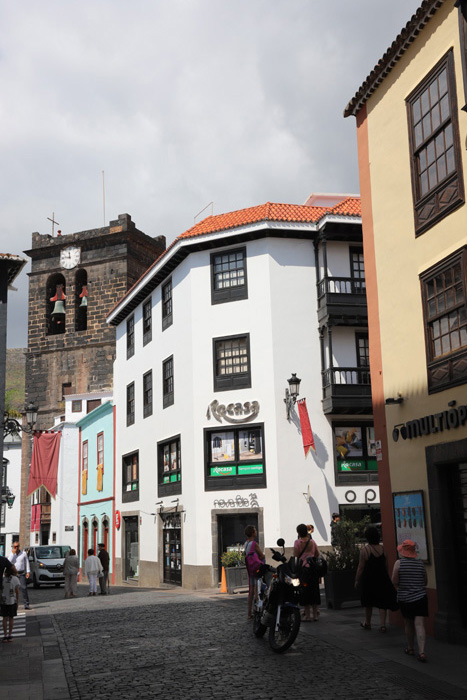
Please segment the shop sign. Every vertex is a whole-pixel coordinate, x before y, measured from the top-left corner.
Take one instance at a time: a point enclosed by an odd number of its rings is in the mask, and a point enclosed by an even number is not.
[[[72,525],[65,525],[65,531],[74,531],[74,526]]]
[[[248,465],[238,465],[238,473],[239,475],[250,474],[262,474],[263,472],[263,465],[261,464],[250,465],[252,464]]]
[[[220,404],[216,399],[209,404],[207,411],[207,417],[210,421],[211,415],[219,422],[225,421],[234,424],[239,424],[251,421],[257,417],[259,413],[260,407],[259,403],[256,401],[241,403],[231,403],[227,405]]]
[[[118,531],[120,529],[121,521],[121,515],[119,510],[116,510],[115,515],[115,526]]]
[[[367,489],[365,492],[365,502],[366,504],[374,502],[377,498],[377,492],[373,489]],[[355,503],[357,499],[357,495],[355,491],[351,490],[345,491],[345,498],[348,503]]]
[[[210,475],[213,476],[231,476],[236,475],[236,468],[235,466],[223,467],[218,466],[214,467],[211,467],[210,471]]]
[[[457,428],[463,426],[467,423],[467,405],[462,405],[458,407],[454,407],[436,414],[432,414],[400,424],[395,425],[392,434],[393,439],[396,443],[401,435],[403,440],[415,438]]]
[[[227,499],[216,499],[212,505],[216,508],[248,508],[259,507],[258,497],[256,493],[250,493],[249,497],[245,497],[238,495],[233,498]]]

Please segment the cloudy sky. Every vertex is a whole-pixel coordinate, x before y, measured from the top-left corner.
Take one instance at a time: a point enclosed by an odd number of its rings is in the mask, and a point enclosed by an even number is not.
[[[302,203],[311,192],[359,192],[354,118],[342,119],[344,107],[422,0],[165,0],[24,0],[0,4],[0,80],[1,206],[0,251],[19,254],[30,247],[32,232],[51,233],[52,211],[64,234],[104,225],[102,170],[105,174],[105,222],[127,211],[140,229],[150,235],[165,234],[168,243],[193,224],[195,215],[213,200],[215,214],[270,201]],[[8,347],[27,345],[27,267],[15,283],[19,290],[8,295]]]

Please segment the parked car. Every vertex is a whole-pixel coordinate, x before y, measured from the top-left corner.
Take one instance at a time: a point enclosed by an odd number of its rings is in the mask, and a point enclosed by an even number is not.
[[[70,549],[68,545],[64,546],[54,545],[33,546],[29,548],[28,554],[30,566],[30,575],[29,582],[32,582],[35,588],[39,588],[41,584],[51,583],[58,587],[64,583],[63,565],[65,557]]]

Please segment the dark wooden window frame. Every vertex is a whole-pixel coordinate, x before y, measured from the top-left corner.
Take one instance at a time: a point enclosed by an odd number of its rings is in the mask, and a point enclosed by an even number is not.
[[[225,424],[216,429],[210,428],[204,430],[205,457],[205,491],[218,491],[238,489],[254,489],[267,487],[266,458],[265,436],[264,423],[249,424],[235,425]],[[235,455],[233,461],[222,463],[226,467],[231,465],[233,466],[253,464],[261,462],[263,466],[263,473],[261,474],[222,476],[211,476],[210,471],[212,466],[220,466],[211,460],[211,434],[220,432],[234,432]],[[240,460],[238,453],[238,443],[237,434],[241,431],[254,431],[258,429],[261,433],[262,447],[262,459]]]
[[[246,388],[250,388],[252,383],[251,368],[250,333],[245,333],[236,335],[219,337],[213,339],[213,383],[215,391],[225,391]],[[225,375],[217,373],[218,353],[219,344],[234,340],[244,340],[246,341],[246,352],[248,364],[248,370],[245,372],[239,372]]]
[[[465,202],[458,120],[458,109],[455,76],[453,49],[450,49],[411,94],[406,99],[407,113],[408,117],[412,187],[414,211],[415,235],[418,236],[422,234],[459,206]],[[416,146],[414,136],[413,105],[442,72],[446,67],[450,117],[439,124],[429,137]],[[438,182],[439,183],[422,196],[419,187],[418,160],[419,154],[445,130],[451,122],[454,149],[455,169]]]
[[[173,355],[164,360],[162,364],[163,407],[164,409],[174,404],[174,359]],[[166,375],[167,368],[170,367],[171,371],[170,375]]]
[[[437,358],[433,356],[431,325],[436,321],[448,317],[450,313],[463,307],[467,307],[467,246],[464,246],[420,275],[425,334],[426,355],[428,382],[428,393],[432,394],[449,388],[467,383],[467,374],[465,370],[467,359],[467,347],[460,348]],[[461,265],[464,300],[445,309],[435,317],[429,318],[428,311],[427,284],[434,278],[451,268],[457,264]]]
[[[86,410],[87,414],[99,407],[101,405],[102,401],[101,399],[88,399],[86,403]]]
[[[464,97],[465,104],[461,109],[467,112],[467,0],[456,0],[456,4],[458,7],[458,13],[460,37],[460,46],[463,75]]]
[[[142,307],[143,331],[143,346],[149,343],[152,339],[152,300],[151,298],[145,302]]]
[[[122,503],[130,502],[139,500],[139,451],[135,450],[122,456]],[[136,479],[133,478],[133,459],[136,455],[136,460],[137,472]],[[131,468],[131,479],[127,480],[127,469],[129,465]],[[131,490],[127,489],[128,485],[131,485]],[[136,488],[133,487],[136,483]]]
[[[363,255],[363,247],[359,246],[349,246],[349,252],[350,272],[352,280],[353,292],[360,292],[366,289],[365,272],[363,267],[363,277],[360,277],[355,274],[354,261],[353,255]]]
[[[129,426],[133,425],[135,422],[135,384],[136,383],[132,382],[127,385],[126,392],[126,425]]]
[[[361,358],[359,348],[359,340],[363,339],[367,341],[367,346],[369,342],[369,337],[368,332],[355,332],[356,353],[357,363],[357,367],[364,367],[369,368],[369,362],[364,364],[361,362]]]
[[[219,251],[211,254],[211,301],[213,305],[223,303],[240,300],[248,298],[247,267],[247,262],[246,247],[237,248]],[[229,286],[221,289],[216,289],[215,284],[215,264],[218,257],[241,253],[243,256],[244,282],[242,285]]]
[[[153,414],[153,391],[152,370],[150,370],[143,375],[143,419]]]
[[[335,430],[338,428],[361,428],[365,429],[365,439],[362,432],[363,451],[363,456],[357,459],[367,460],[372,459],[376,460],[376,457],[370,457],[367,452],[366,428],[374,428],[374,423],[370,421],[364,421],[334,420],[332,426],[335,477],[336,485],[343,484],[374,483],[378,483],[378,470],[346,471],[341,471],[338,467],[338,457]]]
[[[131,316],[127,321],[127,334],[126,338],[127,352],[127,359],[133,356],[135,351],[135,335],[134,320],[134,316]]]
[[[157,443],[158,467],[158,497],[161,497],[173,495],[179,495],[182,493],[181,476],[182,463],[181,462],[181,443],[180,434],[179,434],[169,439],[166,439]],[[164,484],[164,478],[168,475],[164,470],[164,448],[168,445],[175,443],[177,444],[177,453],[178,467],[176,470],[172,470],[170,465],[169,473],[171,477],[176,475],[178,480]]]
[[[162,331],[163,331],[173,324],[173,294],[172,279],[170,279],[162,285],[161,292],[162,318]]]

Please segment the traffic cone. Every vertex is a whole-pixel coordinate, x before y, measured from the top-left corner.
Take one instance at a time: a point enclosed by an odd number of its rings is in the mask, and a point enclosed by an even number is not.
[[[221,586],[220,593],[227,593],[227,587],[226,580],[225,567],[222,567]]]

